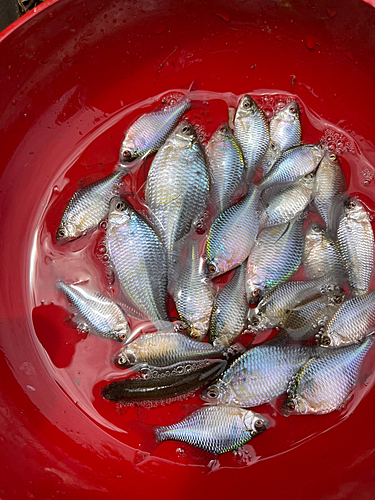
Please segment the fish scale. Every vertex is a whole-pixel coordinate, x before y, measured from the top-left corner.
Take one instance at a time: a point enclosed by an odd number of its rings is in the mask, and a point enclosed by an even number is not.
[[[183,269],[176,271],[175,276],[176,281],[173,287],[173,297],[175,301],[177,311],[183,322],[187,325],[187,329],[191,337],[197,340],[203,340],[207,333],[214,299],[214,295],[212,283],[206,276],[203,259],[199,256],[198,242],[192,241],[188,246],[186,260]]]
[[[233,196],[242,179],[244,168],[244,161],[242,153],[232,134],[231,130],[227,124],[222,124],[213,134],[206,147],[206,152],[211,170],[212,182],[211,197],[216,206],[217,206],[220,214],[229,207]]]
[[[353,343],[360,341],[368,334],[374,330],[375,324],[375,290],[367,294],[355,297],[343,303],[339,309],[332,318],[327,326],[325,331],[322,335],[319,343],[323,346],[332,346],[336,347]]]
[[[340,255],[344,262],[345,269],[348,275],[349,285],[353,293],[359,295],[368,293],[373,273],[374,263],[374,237],[369,215],[356,197],[349,197],[343,207],[340,219],[337,233],[338,245]]]
[[[244,407],[251,407],[266,403],[286,392],[291,379],[306,362],[311,354],[311,348],[301,346],[263,345],[251,349],[238,358],[220,377],[217,383],[210,385],[201,396],[204,401],[216,404],[233,404]]]
[[[227,407],[210,407],[202,408],[194,412],[181,421],[171,425],[158,427],[154,430],[158,441],[175,440],[184,442],[214,454],[220,454],[237,449],[254,437],[261,431],[265,429],[268,423],[262,416],[249,410],[229,406]]]
[[[64,211],[56,238],[59,242],[71,238],[76,238],[86,231],[95,227],[107,216],[111,199],[119,194],[122,180],[129,172],[127,168],[121,167],[114,172],[106,177],[88,185],[77,191],[70,199],[67,206]]]
[[[115,356],[116,363],[121,366],[126,367],[139,363],[146,363],[152,366],[168,366],[186,360],[192,360],[216,357],[221,357],[223,349],[214,347],[207,343],[198,342],[183,334],[170,332],[156,332],[143,335],[118,351]]]
[[[223,288],[218,295],[215,301],[210,321],[210,342],[215,346],[227,346],[232,343],[237,336],[241,333],[244,327],[248,309],[245,284],[246,270],[246,260],[241,266],[237,268],[232,278]]]
[[[312,357],[300,371],[290,385],[287,399],[284,406],[284,413],[309,414],[325,414],[340,409],[350,396],[357,379],[363,359],[374,343],[374,339],[371,338],[359,345],[352,345],[326,351],[318,356]]]
[[[225,211],[213,222],[208,235],[206,247],[207,263],[207,268],[210,275],[215,276],[223,273],[241,264],[248,256],[254,243],[259,227],[259,217],[257,212],[257,208],[259,199],[259,190],[253,185],[244,197],[234,205],[230,207]]]
[[[301,263],[303,248],[303,217],[297,217],[289,222],[280,225],[264,228],[257,237],[255,244],[249,256],[247,268],[246,289],[247,293],[247,297],[250,302],[257,301],[263,296],[266,291],[271,289],[290,278],[293,273],[297,270]]]
[[[130,334],[130,329],[126,319],[120,307],[113,301],[98,292],[90,291],[76,285],[72,285],[67,283],[60,279],[55,285],[56,289],[63,293],[68,299],[72,306],[76,316],[75,322],[79,324],[83,323],[84,327],[91,333],[106,338],[110,338],[121,342],[127,339]]]
[[[166,106],[159,110],[144,114],[133,123],[126,133],[125,137],[121,146],[120,153],[120,162],[130,161],[139,156],[143,156],[156,151],[161,147],[173,129],[177,124],[183,113],[189,109],[191,105],[190,99],[186,98],[174,105]]]
[[[188,234],[193,224],[203,215],[208,201],[210,184],[209,172],[205,161],[205,157],[194,128],[190,123],[185,121],[178,126],[155,156],[150,168],[146,184],[145,198],[154,227],[167,251],[169,259],[173,259],[176,243]]]
[[[106,236],[106,245],[110,260],[121,287],[125,293],[145,316],[154,323],[168,318],[166,307],[167,287],[167,266],[165,250],[158,238],[146,220],[142,217],[126,202],[120,197],[112,199]]]

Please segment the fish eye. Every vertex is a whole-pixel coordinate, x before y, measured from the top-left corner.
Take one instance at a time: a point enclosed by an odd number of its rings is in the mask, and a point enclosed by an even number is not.
[[[187,134],[191,132],[191,127],[188,125],[187,125],[182,128],[182,132],[183,134]]]
[[[260,419],[259,419],[254,422],[254,427],[258,430],[259,430],[265,427],[264,422]]]
[[[219,130],[221,130],[219,131],[223,133],[226,132],[226,126],[224,125],[222,126],[221,126]]]
[[[319,143],[318,146],[320,150],[324,150],[325,149],[325,145],[323,143]]]
[[[295,114],[297,110],[295,105],[292,105],[289,109],[291,113]]]
[[[124,151],[123,151],[122,155],[124,159],[130,159],[132,155],[130,150],[126,150]]]
[[[329,346],[331,343],[331,341],[329,337],[327,336],[322,336],[320,341],[321,345],[325,346]]]
[[[259,295],[260,294],[260,290],[258,289],[254,289],[252,292],[252,296],[255,298],[257,298]]]
[[[243,107],[247,109],[250,108],[251,103],[250,102],[246,100],[246,101],[243,102]]]
[[[127,359],[126,358],[125,356],[121,356],[117,359],[117,363],[120,365],[122,365],[126,364]]]
[[[190,333],[190,337],[194,340],[199,340],[200,338],[200,336],[198,332],[194,331]]]
[[[216,271],[216,266],[214,264],[210,264],[208,267],[208,271],[210,274],[214,274]]]
[[[126,340],[126,335],[124,334],[120,334],[119,337],[120,340],[122,341]]]
[[[312,179],[314,177],[313,173],[310,173],[305,175],[305,179]]]
[[[60,237],[64,237],[65,235],[65,229],[63,228],[59,228],[57,232],[57,235]]]
[[[336,161],[337,158],[335,154],[334,155],[333,153],[329,155],[329,159],[333,162]]]
[[[259,324],[260,320],[257,316],[254,316],[251,320],[251,325],[253,326],[257,326]]]
[[[333,302],[336,304],[340,304],[342,303],[344,299],[343,296],[339,295],[337,295],[333,297]]]
[[[207,392],[207,396],[211,399],[216,399],[218,397],[219,393],[218,389],[214,386],[212,386],[208,388]]]
[[[276,145],[272,142],[271,142],[270,147],[274,152],[276,149]]]
[[[121,201],[116,204],[116,209],[120,211],[124,211],[126,207],[126,206],[125,202]]]
[[[286,405],[286,407],[289,411],[293,411],[295,409],[295,405],[293,401],[289,401]]]
[[[350,210],[354,209],[356,207],[356,203],[353,201],[349,201],[347,204],[347,208]]]

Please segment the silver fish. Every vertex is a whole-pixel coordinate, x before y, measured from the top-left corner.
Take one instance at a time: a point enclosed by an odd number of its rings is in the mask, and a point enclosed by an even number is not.
[[[238,267],[230,281],[222,288],[215,301],[210,321],[210,334],[209,338],[211,343],[215,346],[229,346],[242,331],[245,327],[248,307],[245,284],[247,262],[245,261],[242,265]]]
[[[77,191],[70,199],[67,206],[64,211],[60,225],[57,231],[56,240],[62,242],[77,238],[90,229],[96,227],[102,219],[107,216],[111,199],[119,194],[122,180],[129,172],[126,168],[120,167],[113,173],[102,179],[88,185]]]
[[[264,113],[250,96],[246,94],[242,98],[237,109],[234,122],[234,136],[240,146],[244,156],[247,174],[247,180],[250,182],[255,174],[256,168],[266,151],[270,140],[269,127],[266,117]]]
[[[294,308],[305,301],[314,299],[325,293],[335,292],[337,288],[331,276],[324,276],[324,277],[312,280],[292,281],[280,284],[265,295],[255,309],[250,309],[248,314],[249,328],[254,332],[265,330],[271,328],[282,326]]]
[[[354,387],[364,358],[374,343],[374,339],[370,338],[359,345],[355,345],[329,350],[318,356],[312,357],[299,372],[291,383],[288,392],[288,396],[284,406],[284,413],[303,414],[325,414],[342,408],[349,397]]]
[[[254,186],[249,188],[248,192],[241,200],[221,214],[213,223],[209,231],[206,248],[207,262],[207,269],[210,276],[213,277],[221,274],[241,264],[248,256],[254,243],[259,227],[257,208],[259,199],[259,190]]]
[[[347,200],[344,205],[340,219],[337,235],[339,252],[344,262],[345,269],[352,292],[357,295],[366,294],[369,290],[374,268],[374,237],[370,219],[368,214],[359,200],[355,197],[350,196]]]
[[[169,135],[176,126],[179,120],[186,111],[191,107],[191,103],[190,99],[186,98],[181,101],[173,105],[165,106],[159,110],[144,114],[133,123],[127,131],[120,150],[120,161],[122,163],[131,161],[138,157],[147,155],[156,151],[161,147]]]
[[[190,361],[211,358],[220,358],[224,349],[215,347],[207,343],[198,342],[180,333],[168,332],[161,331],[142,335],[131,343],[121,348],[116,354],[114,358],[115,364],[124,368],[145,363],[148,365],[160,367],[172,365],[184,361]]]
[[[231,130],[228,125],[224,123],[213,134],[206,147],[206,152],[211,170],[212,185],[211,188],[211,198],[221,213],[229,207],[234,194],[241,181],[244,171],[244,161],[242,153],[232,134]]]
[[[306,233],[303,254],[304,269],[306,277],[310,279],[317,278],[330,274],[334,276],[340,281],[344,280],[344,265],[339,254],[337,244],[323,228],[317,222],[312,222],[309,227]]]
[[[304,211],[311,201],[313,196],[314,182],[315,175],[313,173],[309,173],[294,183],[293,183],[274,196],[265,209],[265,214],[267,217],[265,222],[265,226],[271,226],[287,222],[299,215]]]
[[[213,404],[228,404],[249,407],[257,406],[268,402],[286,392],[291,379],[308,360],[311,354],[312,349],[307,347],[292,345],[287,346],[277,345],[260,345],[249,350],[241,356],[222,374],[217,382],[211,385],[201,393],[201,397],[204,401]]]
[[[167,286],[167,265],[165,251],[160,241],[146,220],[132,208],[130,204],[121,198],[117,197],[111,200],[106,237],[106,245],[112,266],[119,281],[121,288],[139,310],[151,321],[158,324],[159,320],[166,320],[168,316],[166,308]]]
[[[198,243],[195,241],[191,241],[188,246],[185,264],[182,270],[177,270],[173,287],[173,296],[176,306],[177,311],[182,321],[186,326],[189,334],[193,339],[199,341],[203,340],[208,331],[210,318],[214,300],[214,293],[212,283],[206,276],[204,260],[199,255]]]
[[[260,415],[254,412],[231,406],[225,406],[217,407],[213,406],[199,409],[191,414],[181,421],[172,425],[157,427],[155,430],[156,437],[159,442],[170,440],[181,441],[189,444],[214,454],[222,454],[239,448],[251,439],[267,428],[268,424],[267,420]]]
[[[328,324],[319,341],[320,346],[325,347],[339,347],[361,341],[364,337],[375,330],[375,290],[367,294],[355,297],[343,303]]]
[[[305,301],[297,306],[293,310],[283,323],[283,328],[280,332],[279,337],[288,337],[294,341],[304,341],[310,339],[315,336],[324,329],[346,298],[344,293],[337,292],[323,295],[312,300]]]
[[[299,106],[296,101],[292,101],[287,104],[270,119],[270,132],[271,140],[277,144],[282,152],[286,151],[292,147],[300,145],[301,143],[302,130],[299,116],[300,112]]]
[[[157,233],[160,237],[167,252],[169,258],[173,258],[173,253],[177,242],[182,240],[189,232],[193,224],[201,217],[205,210],[209,198],[210,180],[203,150],[193,126],[185,120],[176,128],[156,155],[151,165],[147,180],[145,197],[151,219]]]
[[[317,167],[325,153],[326,147],[322,144],[316,144],[314,145],[303,145],[294,147],[284,152],[276,162],[272,168],[259,184],[259,188],[263,190],[275,184],[281,184],[295,181],[299,178],[304,176],[314,171]]]
[[[341,167],[339,160],[335,154],[327,152],[323,158],[316,173],[315,182],[314,203],[326,225],[326,231],[335,237],[343,202],[347,196],[347,184],[346,179]]]
[[[60,279],[55,285],[56,289],[63,293],[67,297],[75,315],[74,321],[78,324],[81,329],[97,336],[107,338],[121,342],[126,341],[130,334],[130,329],[124,313],[116,303],[98,292],[89,291],[79,286],[73,284],[69,284]]]
[[[257,237],[248,259],[246,285],[247,298],[250,303],[257,303],[266,292],[278,285],[288,280],[300,266],[302,260],[303,246],[303,217],[298,217],[286,223],[280,225],[264,228]]]

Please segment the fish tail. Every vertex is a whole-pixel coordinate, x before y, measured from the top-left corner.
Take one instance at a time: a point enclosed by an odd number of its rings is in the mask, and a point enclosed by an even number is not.
[[[128,430],[140,436],[140,450],[145,452],[152,453],[160,443],[164,440],[160,431],[161,427],[154,426],[137,420],[128,422]]]

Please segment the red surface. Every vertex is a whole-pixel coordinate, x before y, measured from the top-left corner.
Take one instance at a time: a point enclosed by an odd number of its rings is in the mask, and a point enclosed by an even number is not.
[[[63,301],[49,288],[58,274],[69,273],[82,280],[89,271],[97,283],[106,283],[106,270],[100,261],[90,258],[98,247],[99,233],[71,244],[68,263],[61,257],[67,250],[51,241],[65,202],[77,188],[79,179],[89,182],[110,172],[115,164],[124,128],[133,115],[122,114],[126,106],[173,89],[189,88],[193,81],[196,89],[239,94],[265,89],[295,93],[309,108],[353,137],[362,150],[362,155],[344,157],[344,166],[351,179],[351,190],[359,193],[373,211],[375,150],[372,142],[375,129],[374,79],[375,15],[372,7],[358,1],[240,2],[118,2],[59,0],[8,29],[0,40],[0,115],[1,119],[0,192],[1,261],[0,314],[0,498],[5,499],[105,499],[115,496],[162,499],[253,497],[261,499],[373,499],[375,487],[375,448],[372,419],[375,407],[375,391],[371,390],[351,413],[281,420],[269,407],[263,410],[277,423],[248,446],[254,450],[253,465],[245,467],[230,457],[222,458],[219,469],[211,472],[176,454],[176,443],[164,443],[149,457],[138,453],[139,439],[134,432],[127,433],[125,422],[137,419],[152,424],[173,420],[176,415],[187,414],[200,402],[196,399],[151,410],[129,408],[119,411],[102,401],[92,382],[104,380],[113,370],[108,361],[114,348],[112,343],[78,334],[68,323]],[[217,100],[206,111],[204,107],[193,112],[196,121],[214,129],[224,104]],[[304,137],[319,138],[304,117]],[[136,183],[127,187],[132,190],[141,180],[142,171]]]

